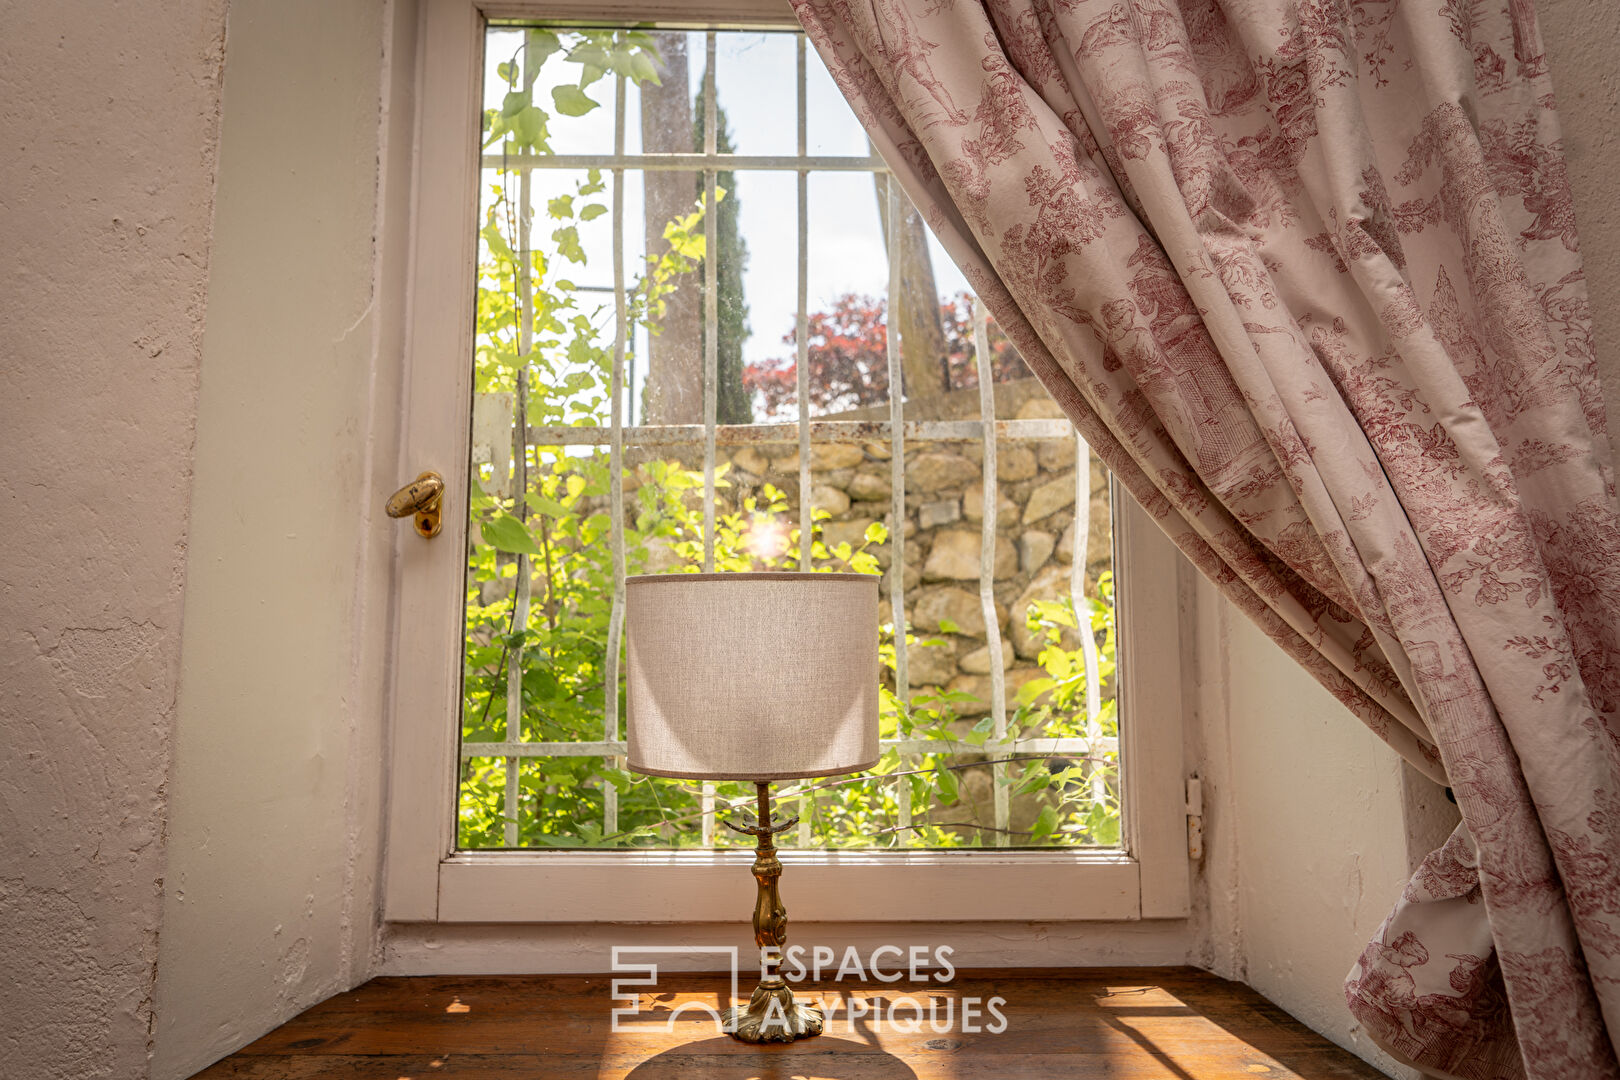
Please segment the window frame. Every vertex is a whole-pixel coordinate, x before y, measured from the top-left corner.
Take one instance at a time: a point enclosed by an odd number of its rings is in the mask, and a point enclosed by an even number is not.
[[[471,363],[444,361],[473,355],[484,32],[492,19],[643,21],[686,27],[797,27],[790,10],[776,0],[711,0],[701,3],[481,3],[477,0],[424,0],[420,27],[413,187],[400,475],[435,469],[446,478],[446,532],[432,541],[398,530],[383,904],[388,921],[465,922],[696,922],[741,918],[756,886],[742,868],[747,853],[733,850],[468,852],[455,849],[466,515],[455,504],[469,482]],[[1117,920],[1185,917],[1190,904],[1184,798],[1181,586],[1185,561],[1132,499],[1116,499],[1114,522],[1122,803],[1122,850],[833,851],[781,849],[779,855],[792,873],[793,908],[820,921]],[[994,894],[983,889],[985,873],[997,874]]]

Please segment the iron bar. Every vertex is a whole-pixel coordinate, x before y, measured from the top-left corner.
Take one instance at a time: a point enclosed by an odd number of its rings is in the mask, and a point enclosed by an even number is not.
[[[728,171],[777,171],[888,172],[887,164],[878,156],[779,156],[708,153],[683,154],[662,153],[597,155],[514,155],[486,154],[481,157],[483,168],[507,171],[615,169],[620,168],[654,171],[695,171],[709,169],[722,169]]]
[[[613,584],[604,672],[604,736],[609,742],[619,739],[619,658],[624,619],[626,562],[624,531],[623,485],[624,371],[628,329],[624,263],[624,170],[614,168],[612,202],[613,264],[615,311],[615,341],[610,383],[610,407],[609,494]],[[615,151],[622,154],[625,137],[626,80],[621,74],[616,80],[615,115]],[[618,832],[618,790],[607,778],[603,779],[604,835]],[[624,757],[615,754],[605,764],[616,770],[624,768]]]
[[[1112,736],[1093,738],[1082,736],[1038,737],[992,740],[977,746],[952,739],[934,739],[920,738],[879,740],[880,750],[894,749],[905,754],[968,754],[990,756],[1005,754],[1085,756],[1089,754],[1110,752],[1117,749],[1117,739]],[[547,742],[543,741],[469,742],[462,744],[460,754],[463,759],[510,756],[530,758],[539,757],[606,757],[626,754],[625,740]]]
[[[808,399],[808,173],[800,169],[797,175],[797,243],[796,383],[800,486],[799,495],[800,537],[799,570],[804,573],[813,570],[814,520],[810,466],[811,446]],[[805,159],[807,151],[807,91],[806,42],[803,35],[796,35],[796,126],[798,159]],[[810,847],[814,796],[806,793],[799,801],[799,820],[796,838],[799,847]]]
[[[975,360],[977,369],[983,442],[982,497],[983,506],[980,559],[979,591],[990,661],[992,736],[998,742],[1004,739],[1006,732],[1005,683],[999,626],[994,597],[994,565],[998,534],[997,512],[999,503],[993,373],[988,350],[988,315],[981,300],[975,296],[973,306]],[[1006,846],[1009,841],[1008,826],[1010,812],[1005,766],[998,763],[992,767],[993,804],[996,846]]]
[[[720,244],[717,207],[717,176],[715,166],[718,117],[716,87],[717,37],[712,29],[706,35],[706,61],[703,88],[705,169],[704,174],[704,283],[705,287],[703,397],[704,457],[704,572],[713,572],[716,522],[715,494],[718,357],[718,264]],[[715,837],[714,784],[705,783],[702,796],[702,842],[705,847],[713,846]]]
[[[810,420],[807,431],[812,441],[820,443],[859,443],[890,440],[893,424],[886,420]],[[717,446],[782,445],[799,442],[800,426],[795,422],[728,425],[715,425],[715,438]],[[982,420],[923,420],[902,422],[903,440],[972,442],[982,440],[985,429]],[[703,424],[627,426],[623,434],[627,444],[646,447],[702,445],[708,435]],[[611,439],[611,428],[599,426],[530,426],[529,443],[546,446],[587,445],[607,445]],[[999,439],[1048,439],[1066,437],[1074,430],[1069,420],[1004,420],[994,421],[994,435]]]
[[[895,661],[895,694],[901,703],[909,702],[908,643],[904,598],[906,513],[904,449],[905,425],[899,313],[901,284],[900,255],[900,203],[898,186],[892,175],[885,186],[888,228],[886,237],[889,267],[889,275],[885,321],[887,361],[889,374],[891,481],[890,583]],[[910,779],[902,778],[897,783],[896,797],[899,823],[902,829],[910,827],[912,816]]]

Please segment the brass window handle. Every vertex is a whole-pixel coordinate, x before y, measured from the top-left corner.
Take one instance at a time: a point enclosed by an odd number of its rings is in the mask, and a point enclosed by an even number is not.
[[[438,535],[442,527],[441,511],[443,494],[445,486],[442,475],[430,470],[422,473],[414,480],[394,493],[385,504],[386,513],[392,518],[401,518],[414,515],[415,530],[423,537],[430,538]]]

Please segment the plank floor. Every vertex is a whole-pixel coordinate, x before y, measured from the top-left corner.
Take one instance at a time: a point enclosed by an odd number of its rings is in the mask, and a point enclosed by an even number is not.
[[[667,973],[635,1002],[638,1013],[615,1033],[611,1010],[632,1004],[611,999],[611,976],[378,978],[316,1006],[203,1072],[195,1080],[668,1080],[1023,1080],[1029,1078],[1213,1080],[1232,1077],[1273,1080],[1373,1080],[1383,1075],[1320,1037],[1252,990],[1196,970],[1181,968],[963,971],[948,985],[830,982],[797,985],[797,992],[833,1007],[825,1034],[786,1046],[752,1047],[720,1034],[705,1008],[729,1005],[730,976]],[[1006,1030],[995,1032],[982,1003],[998,996]],[[905,1032],[913,1002],[926,1013],[919,1031]],[[981,1003],[965,1026],[961,1006],[975,997]],[[925,1016],[932,1007],[939,1031]],[[891,1002],[898,1025],[887,1021]]]

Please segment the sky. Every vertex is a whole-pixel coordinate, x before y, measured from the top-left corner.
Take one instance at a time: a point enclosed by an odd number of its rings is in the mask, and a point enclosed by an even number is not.
[[[797,239],[796,174],[792,172],[736,172],[741,231],[750,253],[744,281],[751,334],[744,345],[745,363],[792,356],[794,347],[781,339],[794,328],[797,305]],[[889,275],[871,173],[811,172],[809,182],[809,311],[825,310],[838,296],[851,292],[882,298]],[[723,31],[717,35],[716,97],[726,116],[736,153],[789,156],[796,152],[796,33]],[[864,132],[812,47],[807,50],[807,141],[810,155],[867,156],[868,146]],[[577,119],[551,111],[551,146],[558,154],[613,152],[613,79],[608,75],[587,91],[602,106]],[[611,214],[580,227],[588,265],[561,272],[579,285],[612,287]],[[626,272],[631,278],[643,264],[643,211],[640,173],[625,173]],[[498,106],[507,89],[495,68],[519,52],[521,31],[491,30],[486,53],[486,106]],[[570,191],[585,174],[536,170],[533,191],[537,247],[549,233],[544,220],[545,200]],[[552,85],[577,82],[579,67],[554,56],[542,67],[535,102],[547,108]],[[943,296],[967,290],[965,279],[930,235],[936,284]],[[689,93],[696,100],[704,67],[704,34],[688,33]],[[626,152],[640,151],[639,91],[629,84],[626,105]],[[644,365],[638,364],[630,400],[639,401]],[[645,357],[645,331],[634,350]],[[485,173],[485,188],[498,179],[493,171]],[[611,326],[611,294],[603,297]],[[598,198],[610,205],[611,187]]]

